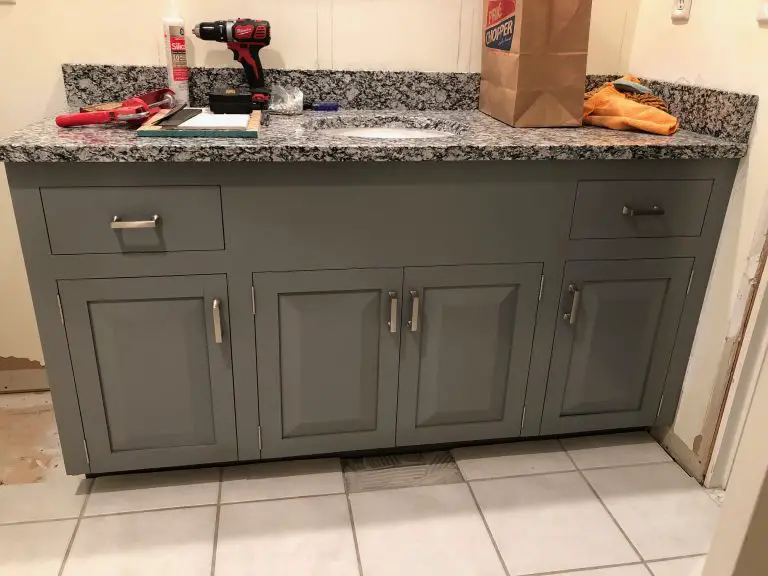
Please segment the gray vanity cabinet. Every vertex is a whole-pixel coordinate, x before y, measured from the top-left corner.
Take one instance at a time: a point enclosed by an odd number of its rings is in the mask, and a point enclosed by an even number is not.
[[[397,445],[426,444],[519,436],[543,269],[541,264],[406,268],[404,290],[405,298],[399,390]]]
[[[399,323],[403,270],[395,269],[320,271],[254,274],[256,335],[262,452],[262,458],[392,447],[395,441],[400,330]]]
[[[689,258],[651,260],[570,262],[566,266],[562,290],[560,319],[556,330],[541,430],[542,435],[652,426],[658,411],[681,317],[694,261]]]
[[[233,461],[237,460],[237,450],[230,343],[227,316],[227,281],[224,275],[191,276],[58,281],[63,317],[77,389],[91,473]]]

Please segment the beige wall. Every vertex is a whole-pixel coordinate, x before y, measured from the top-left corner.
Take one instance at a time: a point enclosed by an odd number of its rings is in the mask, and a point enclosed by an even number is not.
[[[765,73],[765,56],[768,52],[768,29],[759,27],[756,18],[756,0],[695,0],[690,24],[679,26],[671,24],[669,2],[647,0],[641,3],[638,13],[629,67],[634,73],[644,76],[758,94],[764,99],[768,98],[768,77]],[[753,138],[749,160],[743,163],[728,213],[694,347],[674,428],[675,433],[690,449],[701,431],[714,383],[713,378],[716,371],[727,330],[733,302],[768,189],[768,166],[765,161],[768,151],[768,114],[762,104]]]
[[[272,46],[264,52],[265,66],[296,68],[414,69],[432,71],[480,71],[481,0],[264,0],[257,3],[240,0],[178,0],[178,10],[188,23],[244,15],[269,19],[274,27]],[[64,111],[65,101],[60,72],[61,63],[161,64],[160,22],[171,3],[167,0],[100,1],[92,0],[17,0],[17,5],[0,5],[0,76],[5,80],[0,95],[0,138],[38,119]],[[0,166],[0,355],[42,359],[8,191]],[[612,73],[625,70],[629,54],[634,18],[639,0],[594,0],[593,31],[590,44],[590,73]],[[234,66],[230,53],[221,46],[210,43],[191,42],[192,64],[207,66]],[[28,38],[29,32],[44,14],[46,21],[56,24],[55,40],[36,44]],[[108,40],[96,39],[91,28],[80,29],[82,23],[104,25]]]

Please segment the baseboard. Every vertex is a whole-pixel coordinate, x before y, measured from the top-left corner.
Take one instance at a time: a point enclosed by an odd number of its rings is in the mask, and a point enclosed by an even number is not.
[[[706,471],[700,457],[690,448],[668,427],[659,427],[651,430],[651,434],[680,466],[700,483],[704,482],[705,475]]]
[[[47,377],[47,371],[44,369],[20,369],[18,370],[0,370],[0,393],[36,392],[49,390],[49,385]]]

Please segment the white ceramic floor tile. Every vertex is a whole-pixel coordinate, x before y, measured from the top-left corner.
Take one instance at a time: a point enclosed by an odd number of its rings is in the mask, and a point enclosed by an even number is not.
[[[65,476],[45,482],[32,484],[4,485],[0,486],[0,524],[31,521],[77,518],[82,508],[91,481],[81,477]]]
[[[204,507],[85,518],[81,522],[65,567],[64,576],[142,575],[183,576],[209,576],[211,572],[216,511],[216,507]]]
[[[305,496],[323,495],[344,493],[344,483],[340,462],[337,458],[280,462],[273,462],[225,468],[222,489],[222,503],[254,501]]]
[[[704,567],[707,558],[703,555],[702,557],[688,558],[652,563],[647,564],[655,576],[702,576]]]
[[[581,476],[577,472],[472,482],[472,488],[511,575],[516,575],[605,566],[636,562],[640,560]]]
[[[358,566],[346,495],[329,496],[227,505],[221,508],[215,571],[216,576],[268,575],[273,576],[294,576],[306,574],[316,576],[358,576]]]
[[[528,442],[461,448],[452,450],[453,455],[464,477],[468,481],[472,480],[557,472],[575,470],[574,465],[556,440]]]
[[[665,462],[672,462],[671,458],[647,432],[631,432],[617,434],[569,438],[561,440],[564,447],[580,469],[585,469]]]
[[[364,576],[390,576],[396,574],[483,576],[503,576],[504,571],[468,487],[464,484],[452,484],[357,493],[350,495]]]
[[[86,516],[150,510],[164,508],[176,508],[199,505],[215,505],[218,499],[219,479],[220,470],[213,468],[207,469],[189,470],[101,477],[94,481],[91,494],[85,512]]]
[[[616,567],[565,573],[558,573],[557,576],[650,576],[649,571],[641,564],[636,565]]]
[[[64,520],[60,521],[8,526],[0,526],[0,574],[18,576],[57,576],[72,534],[76,524],[76,520]]]
[[[719,507],[696,482],[674,463],[660,465],[638,466],[586,471],[585,475],[625,532],[646,560],[651,560],[707,553],[719,517]]]

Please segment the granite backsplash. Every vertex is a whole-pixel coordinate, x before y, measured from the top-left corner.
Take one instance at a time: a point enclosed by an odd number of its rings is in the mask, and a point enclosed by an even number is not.
[[[478,104],[480,75],[476,73],[450,73],[369,71],[296,70],[270,69],[267,75],[268,81],[279,85],[301,87],[307,100],[330,100],[339,102],[342,108],[375,110],[394,109],[447,111],[476,109]],[[748,143],[757,109],[758,96],[649,79],[643,81],[669,104],[670,112],[680,119],[682,129],[740,143]],[[155,89],[167,84],[165,67],[156,66],[137,66],[65,64],[62,68],[68,104],[73,107],[105,101],[118,100]],[[208,93],[214,90],[241,84],[245,78],[240,68],[192,68],[190,76],[190,99],[193,106],[205,106]],[[616,76],[587,76],[586,90],[592,89]]]

